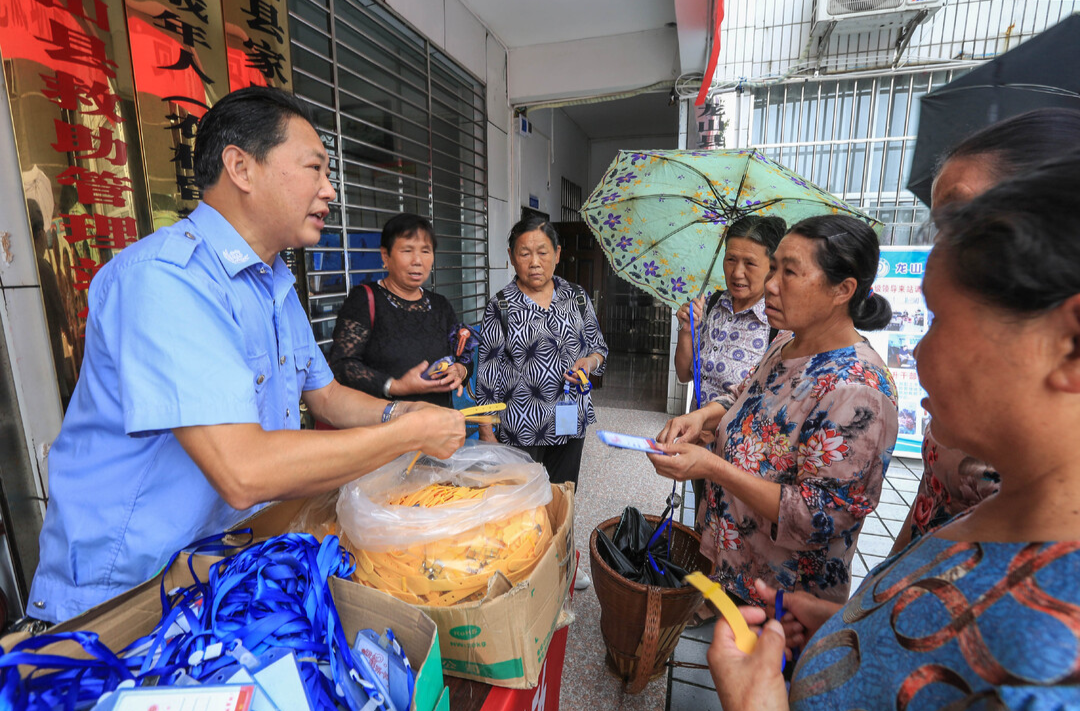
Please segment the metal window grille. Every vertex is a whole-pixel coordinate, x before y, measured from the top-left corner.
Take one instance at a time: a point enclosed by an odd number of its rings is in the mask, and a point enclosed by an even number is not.
[[[928,209],[906,189],[917,129],[918,98],[966,71],[1032,37],[1080,8],[1077,0],[1031,0],[1022,4],[1006,0],[952,0],[932,19],[917,28],[898,68],[889,68],[895,61],[895,30],[855,34],[834,40],[823,58],[805,55],[814,5],[796,0],[762,3],[734,0],[725,19],[727,43],[721,63],[750,90],[752,110],[740,112],[734,134],[739,145],[753,145],[798,173],[883,221],[887,225],[881,240],[886,244],[914,244],[921,240],[917,227],[929,217]],[[817,66],[822,74],[811,77],[790,74]],[[857,74],[841,74],[850,70],[865,70]],[[733,80],[720,79],[720,86]]]
[[[897,53],[898,29],[891,29],[834,36],[821,56],[808,41],[816,4],[827,0],[771,0],[729,0],[726,4],[715,85],[731,87],[764,81],[789,73],[834,74],[877,69],[890,70],[898,61],[900,70],[953,68],[974,64],[1007,51],[1080,9],[1080,2],[1071,0],[949,0],[939,12],[916,28],[903,52]]]
[[[929,216],[929,210],[906,188],[916,135],[916,123],[912,111],[921,96],[960,75],[958,71],[908,73],[861,79],[813,81],[771,86],[754,92],[751,132],[752,145],[792,170],[885,223],[882,244],[918,244],[921,238],[918,228]]]
[[[584,220],[580,213],[583,201],[583,194],[582,187],[563,177],[561,180],[561,222],[583,222]]]
[[[431,219],[438,241],[432,286],[452,303],[461,321],[478,323],[488,295],[486,107],[485,87],[382,5],[368,0],[289,0],[295,92],[315,107],[321,136],[331,156],[331,179],[338,193],[320,244],[305,251],[309,312],[317,340],[328,351],[337,314],[348,293],[361,282],[383,273],[379,247],[382,224],[396,213],[411,212]]]

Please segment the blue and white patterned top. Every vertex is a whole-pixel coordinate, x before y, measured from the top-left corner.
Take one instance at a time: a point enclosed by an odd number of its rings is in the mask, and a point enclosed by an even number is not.
[[[765,315],[764,298],[745,310],[735,313],[730,295],[726,290],[707,316],[700,335],[702,364],[701,383],[703,405],[715,400],[741,384],[759,363],[767,348],[770,327]]]
[[[521,292],[514,280],[506,287],[508,340],[504,336],[496,295],[488,301],[481,327],[477,384],[477,401],[480,405],[503,402],[508,404],[496,433],[500,442],[515,446],[557,445],[566,443],[570,436],[555,436],[554,406],[564,396],[564,375],[577,359],[593,353],[601,353],[606,360],[608,349],[601,333],[592,302],[586,294],[586,318],[583,319],[570,284],[559,277],[554,277],[554,292],[550,306],[546,310]],[[584,437],[586,426],[596,421],[590,395],[572,395],[578,405],[578,430],[574,437]],[[604,367],[600,366],[592,375],[602,375]]]

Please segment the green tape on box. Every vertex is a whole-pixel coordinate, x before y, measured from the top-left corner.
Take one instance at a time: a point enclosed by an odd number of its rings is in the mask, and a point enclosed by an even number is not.
[[[498,680],[514,679],[524,675],[524,666],[521,657],[513,659],[506,660],[492,664],[481,664],[459,660],[443,660],[443,669],[451,673],[468,674]]]

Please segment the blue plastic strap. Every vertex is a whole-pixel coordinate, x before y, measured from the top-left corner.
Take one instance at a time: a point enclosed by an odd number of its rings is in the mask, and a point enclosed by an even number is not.
[[[160,590],[165,611],[157,628],[116,656],[91,633],[41,636],[26,640],[0,659],[0,707],[32,711],[82,708],[125,681],[137,681],[152,675],[167,685],[183,674],[202,682],[239,661],[248,667],[272,651],[286,649],[295,653],[300,674],[313,708],[321,711],[345,707],[355,711],[390,708],[390,701],[376,689],[371,670],[358,660],[347,640],[330,593],[330,576],[349,577],[356,567],[349,553],[340,547],[337,537],[328,535],[321,544],[309,534],[285,534],[246,549],[210,567],[206,582],[199,580],[191,566],[194,583],[170,597],[164,589]],[[64,639],[78,642],[94,658],[78,660],[33,653],[29,651]],[[401,654],[407,673],[410,698],[415,676],[389,631],[396,653]],[[219,536],[196,542],[196,549],[231,548],[217,543]],[[19,678],[18,665],[31,664],[40,670],[26,680]],[[180,631],[165,639],[175,623]],[[329,670],[329,680],[321,669]]]
[[[780,621],[784,614],[784,609],[783,604],[784,594],[784,590],[776,590],[774,615],[776,620]],[[781,671],[783,672],[786,666],[786,658],[782,655]]]
[[[778,622],[783,618],[785,608],[783,604],[784,596],[784,590],[777,590],[775,598],[775,618]],[[792,647],[792,653],[793,661],[798,659],[801,649]],[[781,671],[783,672],[786,665],[786,659],[782,659],[782,666]]]
[[[408,692],[407,699],[405,705],[406,709],[410,707],[415,687],[415,675],[407,656],[396,639],[391,629],[387,628],[386,635],[394,651],[400,658],[403,662],[406,673],[406,685]]]
[[[691,333],[693,361],[693,377],[696,409],[700,409],[701,405],[701,359],[699,350],[700,343],[694,321],[694,308],[692,302],[689,308],[689,325]]]
[[[85,632],[42,634],[13,646],[11,652],[0,656],[0,700],[3,708],[36,710],[41,709],[75,709],[77,705],[96,700],[103,694],[116,688],[121,682],[134,679],[124,662],[100,642],[97,634]],[[91,659],[78,659],[46,654],[37,654],[30,651],[63,641],[73,641],[91,655]],[[55,669],[52,673],[37,673],[24,680],[19,676],[18,665],[33,665],[40,670]]]

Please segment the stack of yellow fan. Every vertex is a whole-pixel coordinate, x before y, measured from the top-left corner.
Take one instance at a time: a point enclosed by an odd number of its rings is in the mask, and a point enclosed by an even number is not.
[[[499,570],[513,583],[526,579],[547,548],[553,535],[545,507],[539,507],[477,528],[450,539],[413,545],[403,550],[377,552],[355,549],[345,537],[341,543],[356,556],[357,568],[352,579],[413,604],[443,606],[483,599],[490,576]],[[451,505],[458,501],[482,498],[486,489],[435,484],[386,503],[393,505],[433,507]]]
[[[357,582],[381,590],[409,603],[437,606],[446,606],[483,599],[492,576],[499,571],[514,584],[526,579],[550,545],[553,533],[545,506],[537,506],[438,540],[415,543],[402,548],[390,548],[383,542],[368,545],[379,550],[357,548],[339,524],[334,509],[338,499],[336,491],[332,496],[318,498],[309,503],[295,521],[292,530],[308,532],[320,539],[330,534],[338,535],[342,546],[355,555],[357,566],[353,579]],[[389,487],[400,492],[377,496],[379,502],[374,504],[364,496],[359,497],[380,510],[399,507],[436,509],[447,506],[445,520],[455,520],[454,507],[471,504],[474,508],[492,492],[499,491],[501,495],[490,503],[496,508],[506,507],[508,480],[498,476],[486,478],[492,483],[485,486],[460,485],[437,481],[445,474],[418,470],[418,479],[437,482],[412,490],[395,474]],[[496,422],[505,404],[498,403],[463,410],[466,420],[472,422]],[[420,458],[418,451],[404,471],[404,478],[408,478]],[[551,500],[546,476],[541,477],[546,500]],[[411,534],[404,532],[398,538],[416,537],[414,523]],[[365,525],[370,526],[372,519],[359,514]],[[385,533],[395,531],[395,525],[387,523]],[[490,513],[493,509],[480,505]]]

